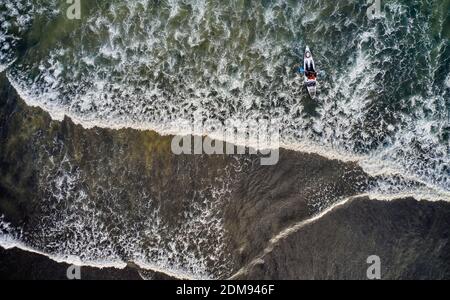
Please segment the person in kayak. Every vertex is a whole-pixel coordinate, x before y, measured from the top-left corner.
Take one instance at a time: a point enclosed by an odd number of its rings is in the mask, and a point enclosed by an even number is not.
[[[304,66],[305,76],[309,79],[315,79],[316,77],[315,64],[311,54],[308,50],[305,54],[304,62]]]

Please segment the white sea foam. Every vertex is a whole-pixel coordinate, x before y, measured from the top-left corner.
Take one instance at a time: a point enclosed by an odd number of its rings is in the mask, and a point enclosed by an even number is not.
[[[111,260],[111,258],[103,260],[86,260],[76,256],[70,255],[66,255],[50,254],[30,247],[20,240],[18,240],[8,235],[0,234],[0,247],[9,250],[15,248],[28,252],[44,256],[58,263],[62,263],[79,266],[92,267],[101,269],[110,268],[120,269],[121,270],[126,268],[128,264],[120,260]],[[188,280],[199,279],[194,277],[182,270],[180,271],[173,270],[171,266],[165,268],[155,264],[150,263],[146,261],[138,261],[132,261],[141,269],[165,274],[173,278],[180,279],[186,279]]]
[[[363,154],[354,154],[344,150],[340,150],[332,145],[327,146],[326,144],[316,142],[306,139],[302,141],[290,139],[287,141],[282,141],[281,147],[287,149],[307,153],[315,153],[320,155],[329,159],[337,159],[342,161],[359,163],[368,174],[374,176],[387,175],[395,175],[401,173],[403,177],[429,185],[430,199],[438,196],[444,196],[443,200],[450,201],[449,192],[425,181],[418,177],[414,173],[404,172],[401,165],[396,165],[395,162],[389,159],[391,149],[385,149],[379,153],[367,155]],[[161,124],[151,122],[145,123],[138,123],[128,120],[125,121],[117,120],[111,123],[111,121],[91,120],[84,120],[74,115],[69,114],[65,109],[57,106],[51,109],[44,105],[42,105],[42,101],[37,100],[26,90],[21,89],[15,81],[10,78],[9,80],[21,97],[28,105],[40,107],[49,112],[53,119],[62,120],[67,115],[77,124],[79,124],[86,128],[101,127],[116,129],[129,128],[140,130],[154,130],[163,135],[184,135],[193,134],[202,135],[206,132],[194,132],[186,127],[180,128],[180,124],[179,120],[175,120],[169,123]],[[258,149],[258,145],[250,141],[245,137],[239,137],[232,141],[228,140],[225,142],[231,142],[243,146],[249,146]],[[214,133],[209,136],[216,139],[223,139],[223,135],[215,135]],[[404,144],[399,141],[397,148],[403,149]],[[355,110],[363,110],[362,106]],[[406,132],[405,136],[410,135]]]
[[[114,188],[108,188],[108,199],[97,198],[93,200],[89,198],[83,173],[71,167],[70,159],[64,157],[62,161],[49,169],[43,170],[41,179],[42,193],[49,196],[42,200],[41,207],[42,214],[40,222],[32,233],[25,232],[23,237],[20,230],[13,227],[0,218],[0,246],[9,249],[14,247],[44,255],[56,261],[83,266],[91,266],[101,268],[111,267],[122,269],[131,261],[143,269],[163,273],[179,279],[209,279],[217,277],[226,272],[227,256],[225,249],[223,222],[219,208],[226,200],[230,184],[226,179],[197,192],[200,201],[191,203],[188,210],[183,212],[176,224],[169,226],[155,203],[144,194],[136,204],[141,206],[132,212],[123,211],[118,197],[114,192]],[[99,201],[109,201],[108,207],[95,208]],[[112,219],[110,223],[106,224],[103,219]],[[57,142],[53,150],[60,149]],[[95,188],[101,188],[100,181]]]

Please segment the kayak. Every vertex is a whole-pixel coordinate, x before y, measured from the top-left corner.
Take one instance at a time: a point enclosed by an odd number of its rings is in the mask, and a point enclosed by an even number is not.
[[[315,98],[316,94],[317,82],[317,78],[316,73],[312,73],[308,74],[305,69],[304,77],[305,81],[305,85],[311,98]],[[313,64],[314,66],[314,62],[312,54],[308,46],[307,46],[305,50],[304,59],[304,64],[305,66],[308,62]],[[310,52],[310,56],[311,57],[307,58],[306,54]]]

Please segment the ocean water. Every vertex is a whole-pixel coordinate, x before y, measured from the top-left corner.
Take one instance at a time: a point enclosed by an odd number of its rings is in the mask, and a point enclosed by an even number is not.
[[[117,0],[81,1],[81,20],[71,20],[65,15],[69,5],[64,0],[0,0],[0,69],[27,103],[45,109],[57,120],[66,115],[86,127],[98,126],[112,128],[128,127],[155,130],[162,134],[181,133],[180,120],[214,121],[225,124],[226,119],[243,120],[280,119],[282,147],[301,151],[314,152],[330,158],[355,161],[369,174],[378,178],[367,194],[375,198],[388,199],[406,195],[429,200],[450,200],[450,0],[382,0],[382,12],[377,18],[369,20],[366,13],[369,5],[364,1],[351,0],[329,1],[320,0],[224,1],[200,0]],[[307,44],[311,47],[319,73],[318,98],[312,101],[293,72],[293,66],[302,61],[302,51]]]

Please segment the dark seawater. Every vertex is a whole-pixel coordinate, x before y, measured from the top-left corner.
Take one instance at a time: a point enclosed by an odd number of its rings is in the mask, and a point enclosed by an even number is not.
[[[450,200],[450,0],[382,0],[382,14],[373,20],[367,19],[367,1],[281,0],[276,1],[148,0],[129,0],[82,1],[81,20],[69,20],[66,15],[68,4],[62,0],[0,0],[0,70],[27,104],[41,107],[55,119],[62,120],[65,114],[84,127],[151,129],[163,134],[185,132],[180,126],[181,120],[204,123],[211,121],[224,125],[229,118],[243,123],[247,120],[278,119],[281,127],[281,143],[284,148],[317,153],[329,158],[358,162],[365,172],[376,179],[364,190],[365,194],[388,199],[406,195],[431,200]],[[93,212],[94,199],[87,200],[90,196],[82,169],[72,163],[73,157],[65,156],[65,140],[55,140],[53,149],[43,148],[51,158],[54,153],[57,163],[42,171],[46,177],[41,184],[52,202],[52,218],[46,226],[53,229],[68,225],[80,229],[79,240],[96,240],[99,244],[106,243],[108,229],[94,216],[88,219],[78,217],[77,211]],[[140,204],[140,218],[151,217],[144,227],[157,233],[156,240],[170,233],[182,240],[183,250],[168,242],[162,247],[149,250],[153,255],[142,255],[142,261],[163,268],[171,266],[195,277],[208,277],[209,264],[218,265],[224,254],[220,247],[213,259],[189,250],[191,229],[197,226],[221,230],[220,217],[201,214],[222,202],[229,188],[224,184],[220,188],[206,189],[194,211],[194,219],[174,232],[161,225],[157,208]],[[293,66],[300,61],[306,44],[312,49],[320,73],[317,100],[311,100],[293,72]],[[91,249],[90,257],[81,257],[85,261],[98,261],[109,251],[109,261],[121,261],[117,250],[105,246],[101,250]],[[53,252],[76,253],[79,245],[76,241],[53,246]],[[2,237],[12,234],[7,222],[0,219]],[[122,250],[128,253],[139,252],[149,241],[133,244],[138,250]],[[120,191],[111,186],[102,192],[120,195]],[[222,245],[222,235],[212,235],[215,245]],[[161,249],[171,249],[172,257],[160,255]],[[325,208],[334,201],[325,201],[316,205]],[[58,210],[67,212],[70,218],[58,216]],[[73,206],[65,207],[63,199],[69,199]],[[122,229],[134,225],[129,219]],[[178,257],[179,251],[191,254]],[[138,237],[122,235],[125,240]],[[146,202],[151,196],[141,195]],[[161,260],[148,261],[150,256]],[[102,184],[109,186],[107,177]]]

